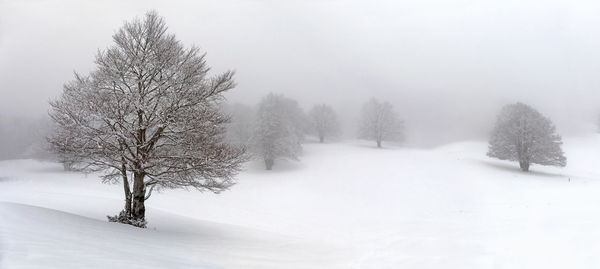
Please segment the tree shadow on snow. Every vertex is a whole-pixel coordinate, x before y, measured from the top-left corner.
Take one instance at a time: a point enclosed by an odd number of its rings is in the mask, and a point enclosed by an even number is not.
[[[491,167],[495,169],[513,173],[517,173],[521,175],[530,176],[539,176],[544,177],[555,178],[568,179],[570,176],[559,173],[554,173],[535,170],[540,165],[531,165],[529,172],[525,172],[520,169],[518,163],[502,163],[486,160],[478,160],[476,161],[483,164],[486,166]]]
[[[377,147],[377,145],[373,142],[369,143],[363,142],[358,142],[354,143],[355,146],[361,148],[366,148],[378,150],[396,150],[405,148],[407,147],[403,147],[401,144],[393,143],[382,144],[382,146],[381,147]]]

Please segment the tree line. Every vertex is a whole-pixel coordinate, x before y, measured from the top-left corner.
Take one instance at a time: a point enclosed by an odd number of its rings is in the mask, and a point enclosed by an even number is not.
[[[283,95],[271,93],[262,99],[255,108],[243,104],[225,105],[224,112],[230,115],[231,119],[227,126],[227,140],[232,144],[247,148],[249,154],[264,161],[266,170],[271,170],[277,159],[286,159],[297,160],[302,150],[302,144],[307,134],[315,137],[322,143],[340,138],[342,131],[337,113],[328,104],[320,104],[313,106],[307,114],[299,107],[298,102]],[[359,124],[358,138],[374,141],[378,147],[382,147],[382,141],[391,141],[398,142],[404,139],[404,126],[390,103],[380,102],[375,99],[370,99],[363,107]]]

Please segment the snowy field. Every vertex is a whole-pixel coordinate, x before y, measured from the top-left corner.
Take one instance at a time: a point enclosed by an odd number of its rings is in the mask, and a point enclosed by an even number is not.
[[[64,172],[59,164],[26,160],[0,161],[0,268],[600,268],[600,135],[565,139],[564,149],[569,163],[564,169],[533,166],[529,174],[520,172],[518,164],[493,160],[486,157],[487,142],[463,142],[426,150],[392,147],[377,149],[367,142],[351,142],[324,144],[305,144],[301,162],[279,161],[271,172],[264,171],[259,162],[249,164],[246,170],[238,176],[239,183],[230,190],[219,195],[181,190],[156,193],[147,202],[148,230],[106,222],[106,215],[118,213],[122,206],[122,185],[102,185],[96,176]]]

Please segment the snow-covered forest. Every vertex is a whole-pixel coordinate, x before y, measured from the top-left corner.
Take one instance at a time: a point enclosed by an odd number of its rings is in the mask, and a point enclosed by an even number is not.
[[[173,1],[8,1],[0,2],[0,236],[0,268],[594,268],[600,265],[600,101],[596,71],[600,4],[582,1],[469,2],[428,0],[424,2],[301,1],[297,2],[247,1],[197,2]]]

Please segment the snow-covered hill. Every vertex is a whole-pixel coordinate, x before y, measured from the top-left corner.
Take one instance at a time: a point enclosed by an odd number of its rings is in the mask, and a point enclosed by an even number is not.
[[[249,164],[247,170],[239,175],[239,184],[221,195],[180,190],[154,194],[147,204],[149,230],[106,222],[106,214],[116,214],[122,206],[121,185],[103,185],[95,176],[64,172],[59,164],[25,160],[0,162],[0,240],[0,268],[101,268],[130,266],[134,268],[545,268],[594,268],[600,266],[600,168],[600,136],[566,138],[564,147],[569,165],[564,169],[534,166],[529,174],[521,173],[516,164],[488,159],[485,155],[487,145],[483,142],[463,142],[428,150],[408,149],[399,147],[376,149],[370,143],[352,142],[329,144],[306,144],[301,163],[279,161],[272,172],[263,171],[260,162]]]

